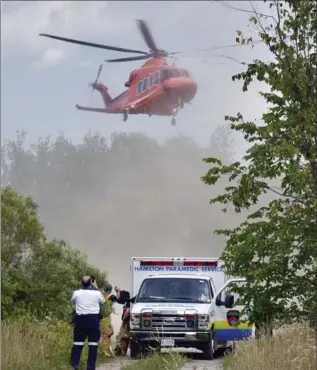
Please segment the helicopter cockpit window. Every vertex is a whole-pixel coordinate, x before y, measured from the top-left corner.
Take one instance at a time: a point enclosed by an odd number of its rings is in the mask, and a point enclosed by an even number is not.
[[[142,81],[138,82],[136,89],[136,92],[138,95],[141,91],[142,85]]]
[[[190,76],[187,70],[183,69],[181,69],[180,71],[179,69],[181,76],[190,77]]]
[[[177,77],[178,77],[178,73],[177,70],[168,70],[168,78]]]
[[[145,78],[142,82],[142,86],[141,90],[142,92],[145,91],[146,87],[147,89],[147,78]]]
[[[172,70],[164,69],[162,70],[161,71],[161,80],[162,82],[166,81],[166,80],[174,77],[178,77],[178,73],[177,70]]]

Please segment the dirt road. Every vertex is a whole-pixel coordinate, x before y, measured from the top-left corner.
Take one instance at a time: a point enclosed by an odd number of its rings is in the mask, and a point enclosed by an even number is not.
[[[189,362],[180,370],[221,370],[223,369],[222,364],[222,360],[220,359],[216,359],[212,361],[200,360],[193,358],[195,359],[189,359]],[[98,370],[121,370],[121,366],[124,365],[128,364],[133,363],[134,360],[133,360],[128,357],[124,358],[118,358],[108,363],[101,366]]]
[[[219,359],[211,361],[199,360],[189,360],[189,362],[181,369],[184,370],[222,370],[222,361]],[[133,363],[133,360],[132,360],[128,358],[124,359],[117,359],[106,364],[101,366],[98,370],[121,370],[121,366],[126,364]]]

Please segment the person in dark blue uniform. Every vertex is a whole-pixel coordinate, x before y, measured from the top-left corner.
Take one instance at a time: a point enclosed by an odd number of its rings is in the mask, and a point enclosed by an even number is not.
[[[71,302],[75,305],[76,315],[74,319],[74,338],[71,356],[71,365],[73,369],[78,370],[82,351],[85,341],[88,338],[89,349],[87,363],[87,370],[96,370],[96,362],[98,350],[98,346],[101,334],[100,329],[100,304],[105,304],[105,299],[103,295],[100,291],[94,278],[89,276],[84,276],[82,280],[82,287],[78,290],[74,291],[72,295]]]

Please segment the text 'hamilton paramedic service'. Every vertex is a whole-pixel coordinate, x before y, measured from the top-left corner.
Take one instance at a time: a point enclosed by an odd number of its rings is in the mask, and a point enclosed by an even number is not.
[[[224,272],[225,268],[222,266],[212,267],[214,266],[134,266],[134,271],[137,272],[145,271],[154,272]]]

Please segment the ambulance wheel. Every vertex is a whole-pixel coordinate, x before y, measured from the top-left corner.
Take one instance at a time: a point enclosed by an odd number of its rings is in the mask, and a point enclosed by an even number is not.
[[[174,116],[171,121],[171,125],[174,126],[176,125],[176,119]]]
[[[130,357],[133,358],[137,358],[140,354],[141,350],[139,342],[136,341],[132,339],[130,339]]]
[[[212,331],[209,336],[209,339],[202,349],[203,351],[203,356],[205,360],[212,360],[214,359],[215,347],[215,343],[216,343],[215,339],[214,332]]]

